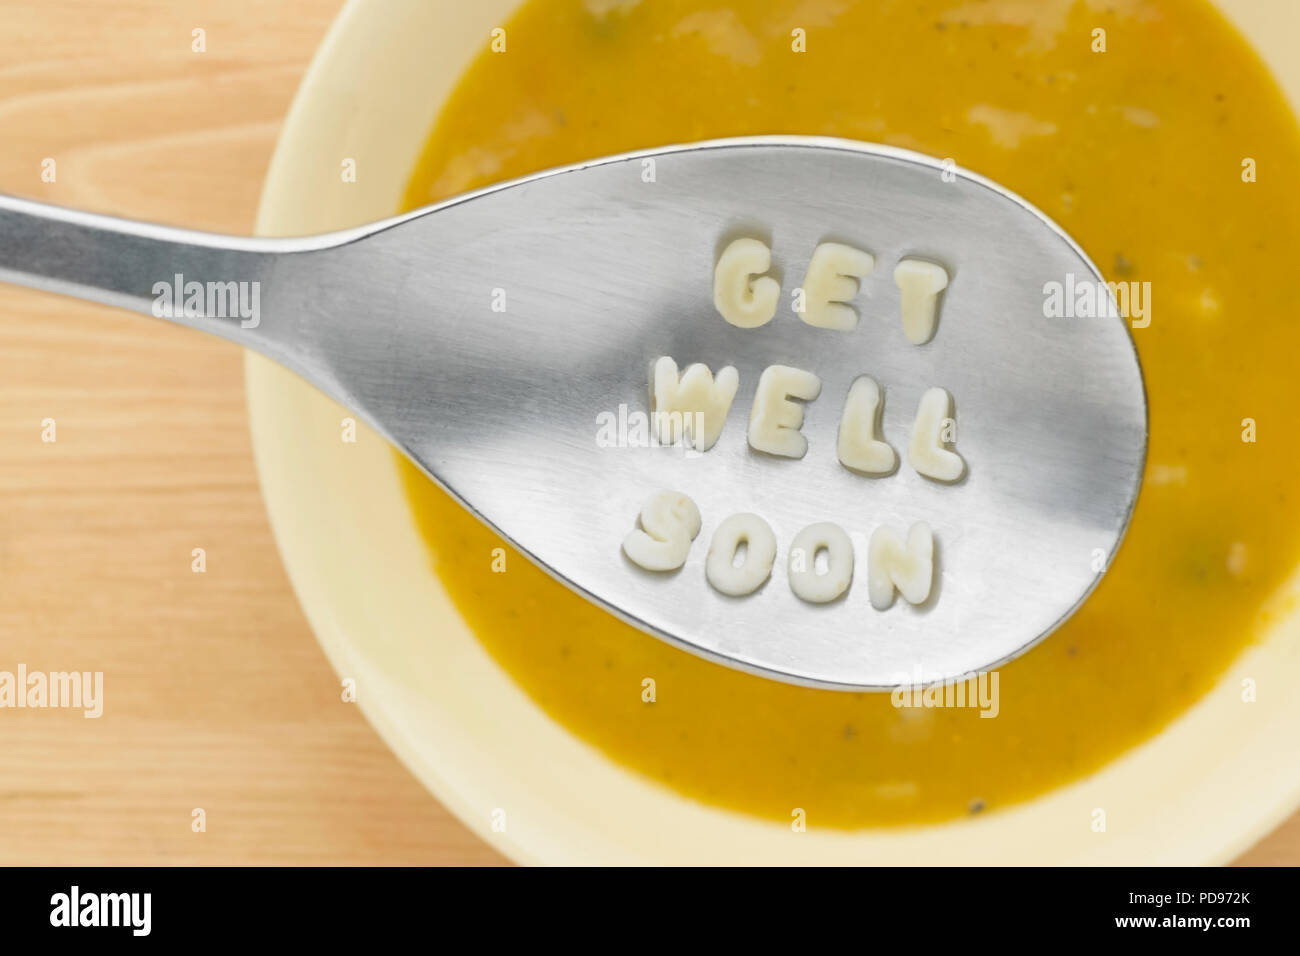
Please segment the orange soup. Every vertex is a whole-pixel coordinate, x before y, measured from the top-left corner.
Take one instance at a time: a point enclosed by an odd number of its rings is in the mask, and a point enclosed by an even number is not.
[[[1208,4],[1194,0],[531,0],[506,24],[507,52],[483,51],[443,110],[405,196],[408,208],[552,166],[645,147],[742,134],[815,134],[886,143],[953,160],[1024,195],[1067,229],[1112,280],[1151,282],[1151,325],[1134,331],[1150,392],[1151,436],[1145,485],[1126,541],[1096,592],[1063,628],[1000,672],[998,715],[984,720],[974,708],[895,708],[889,695],[805,689],[737,672],[673,649],[582,600],[512,551],[504,574],[490,567],[500,539],[406,464],[407,486],[439,577],[486,648],[547,713],[614,760],[697,799],[786,823],[797,806],[819,825],[848,828],[933,821],[992,811],[1088,773],[1154,733],[1205,692],[1262,625],[1267,600],[1300,558],[1297,446],[1290,438],[1300,337],[1286,276],[1300,248],[1300,202],[1290,174],[1300,168],[1300,137],[1284,99],[1250,49]],[[642,701],[642,680],[656,680],[656,702]]]

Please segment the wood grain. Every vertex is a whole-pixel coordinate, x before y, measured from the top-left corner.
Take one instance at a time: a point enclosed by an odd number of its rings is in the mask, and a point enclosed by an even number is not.
[[[0,864],[290,863],[499,863],[501,858],[449,816],[395,759],[356,710],[339,699],[338,684],[296,604],[270,534],[252,465],[239,350],[213,339],[97,307],[5,287],[0,299],[0,670],[102,670],[105,714],[95,721],[72,711],[0,710]],[[2,1],[0,15],[0,191],[98,211],[233,233],[250,233],[264,172],[293,92],[341,0],[208,0]],[[193,28],[206,29],[207,53],[190,52]],[[191,572],[191,550],[206,549],[207,573]],[[206,811],[206,833],[191,832],[192,809]],[[41,441],[41,421],[55,419],[57,442]],[[56,159],[56,182],[41,182],[41,162]]]
[[[59,298],[2,286],[0,309],[0,669],[104,671],[106,712],[95,721],[69,710],[0,710],[0,864],[485,864],[503,861],[443,810],[395,759],[353,707],[340,702],[337,683],[294,600],[269,531],[252,464],[239,351],[212,338]],[[263,176],[290,97],[341,0],[42,0],[0,0],[0,191],[90,210],[231,233],[250,233]],[[1255,864],[1300,863],[1299,815],[1243,858]],[[207,573],[191,572],[192,548],[206,549]],[[191,52],[193,29],[206,30],[207,52]],[[57,441],[42,442],[42,420],[55,420]],[[206,832],[190,828],[194,808],[206,811]],[[40,179],[45,158],[55,159],[56,181]]]

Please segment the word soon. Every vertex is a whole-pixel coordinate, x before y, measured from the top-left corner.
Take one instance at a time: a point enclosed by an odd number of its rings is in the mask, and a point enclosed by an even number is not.
[[[927,523],[917,521],[904,535],[889,527],[878,527],[871,535],[868,550],[868,593],[872,606],[881,612],[891,606],[897,592],[911,605],[923,604],[930,596],[933,574],[933,535]],[[706,579],[718,592],[735,598],[752,594],[769,579],[777,554],[777,542],[769,523],[753,513],[736,513],[725,519],[713,533],[705,564]],[[664,489],[652,495],[640,511],[639,524],[623,541],[622,549],[630,561],[647,570],[657,572],[675,571],[683,566],[702,525],[700,513],[692,499],[681,493]],[[832,522],[820,522],[802,529],[792,542],[786,566],[792,592],[804,602],[819,604],[834,601],[847,591],[854,573],[854,550],[847,532]],[[825,553],[825,570],[817,571],[816,558]]]

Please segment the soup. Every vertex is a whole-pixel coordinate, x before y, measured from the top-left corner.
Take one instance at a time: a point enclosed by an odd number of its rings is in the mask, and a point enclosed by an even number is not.
[[[437,574],[466,620],[497,661],[549,715],[618,762],[698,800],[787,823],[796,807],[818,826],[848,828],[930,822],[996,810],[1088,773],[1156,732],[1205,692],[1266,622],[1267,600],[1300,559],[1300,503],[1294,490],[1297,453],[1288,437],[1299,335],[1289,291],[1280,283],[1300,245],[1300,203],[1287,173],[1300,167],[1300,137],[1285,101],[1253,53],[1209,5],[1198,0],[704,0],[531,0],[505,26],[505,52],[483,50],[444,108],[408,189],[407,208],[541,169],[628,150],[716,137],[782,133],[838,136],[916,149],[984,174],[1026,197],[1067,229],[1111,280],[1151,283],[1150,325],[1133,331],[1150,391],[1151,436],[1146,480],[1127,538],[1096,592],[1061,630],[1000,671],[997,717],[983,720],[978,708],[895,707],[889,694],[847,693],[791,686],[727,669],[670,647],[579,598],[507,547],[506,574],[492,570],[497,537],[404,462],[407,487]],[[643,700],[643,679],[655,680],[655,702]]]

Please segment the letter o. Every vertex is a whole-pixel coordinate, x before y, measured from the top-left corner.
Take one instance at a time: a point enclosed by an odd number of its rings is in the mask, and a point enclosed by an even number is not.
[[[721,593],[735,597],[751,594],[769,578],[776,557],[777,545],[775,537],[768,523],[759,516],[751,513],[738,513],[730,516],[719,525],[712,538],[706,561],[706,577],[710,584]],[[738,568],[734,563],[737,550],[743,542],[747,547],[744,562]]]
[[[797,535],[792,543],[788,569],[790,585],[797,597],[809,603],[827,603],[841,596],[847,589],[853,578],[854,556],[851,538],[837,525],[828,521],[808,526]],[[827,571],[823,574],[817,574],[814,557],[822,550],[828,551]],[[796,570],[795,557],[801,551],[805,556],[804,568]]]

